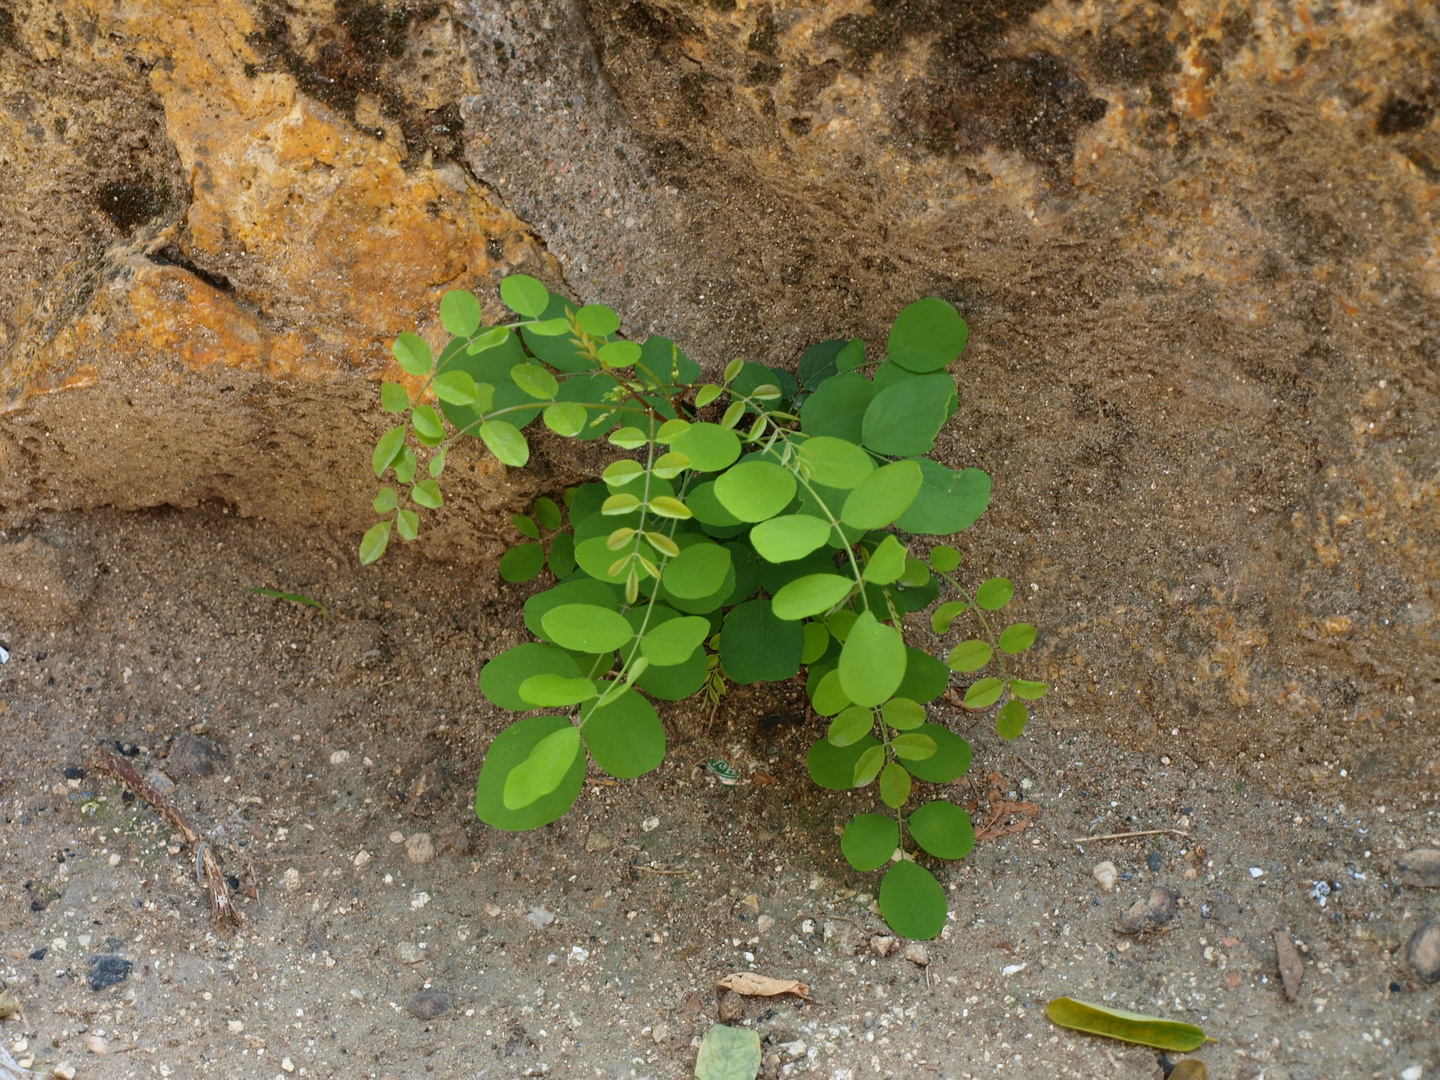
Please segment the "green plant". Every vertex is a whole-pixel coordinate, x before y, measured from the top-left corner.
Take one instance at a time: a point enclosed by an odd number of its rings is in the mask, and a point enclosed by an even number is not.
[[[699,383],[701,369],[668,339],[624,340],[616,313],[601,305],[576,306],[531,277],[516,274],[501,282],[500,297],[518,320],[484,328],[480,302],[465,290],[446,293],[439,314],[451,338],[436,358],[418,335],[402,333],[392,351],[418,388],[385,382],[382,406],[409,417],[380,437],[372,459],[377,479],[391,471],[400,487],[381,486],[373,505],[385,517],[364,535],[361,562],[379,559],[393,535],[413,541],[422,509],[438,509],[448,449],[461,437],[476,436],[507,466],[524,466],[530,453],[522,429],[539,417],[559,436],[608,443],[622,452],[599,477],[512,519],[524,539],[505,553],[499,572],[512,583],[532,580],[548,566],[557,583],[525,602],[525,623],[536,638],[489,660],[479,677],[483,694],[507,711],[556,710],[514,722],[492,741],[477,784],[476,813],[485,822],[507,831],[536,828],[560,817],[579,795],[588,757],[615,778],[636,777],[657,767],[666,751],[664,730],[651,699],[680,700],[702,693],[715,705],[727,681],[740,684],[791,679],[805,669],[809,699],[830,725],[806,757],[811,777],[829,790],[876,787],[886,812],[860,812],[846,826],[840,848],[855,869],[888,869],[879,888],[879,908],[893,930],[919,940],[938,935],[947,917],[944,890],[916,856],[955,860],[973,848],[974,829],[964,808],[937,797],[906,813],[917,786],[952,782],[968,770],[972,749],[945,726],[929,720],[925,706],[948,690],[952,671],[974,676],[962,699],[969,710],[994,708],[1002,737],[1018,737],[1046,684],[1017,678],[1010,664],[1036,640],[1034,625],[994,621],[1014,595],[1010,581],[994,576],[969,592],[957,578],[961,553],[944,543],[919,552],[918,537],[948,537],[971,525],[989,504],[990,477],[978,469],[950,470],[927,456],[958,403],[956,382],[947,369],[963,350],[969,329],[950,303],[929,297],[904,308],[890,330],[885,359],[869,374],[864,341],[826,341],[804,352],[797,374],[735,359],[717,383]],[[929,623],[942,636],[973,615],[981,636],[963,640],[941,661],[905,640],[905,618],[940,601]]]

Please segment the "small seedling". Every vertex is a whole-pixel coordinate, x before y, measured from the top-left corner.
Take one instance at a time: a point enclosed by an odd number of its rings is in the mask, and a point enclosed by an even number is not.
[[[890,331],[883,362],[872,362],[861,339],[823,341],[801,356],[797,374],[736,358],[714,383],[669,339],[626,340],[615,312],[602,305],[578,306],[524,274],[503,280],[500,297],[517,318],[503,325],[484,327],[479,299],[460,289],[443,296],[439,317],[450,338],[437,355],[418,334],[401,334],[392,351],[411,382],[382,384],[381,406],[402,418],[378,440],[371,462],[380,486],[373,507],[381,517],[360,542],[362,563],[379,560],[393,538],[415,540],[423,512],[439,509],[448,451],[461,438],[476,437],[505,465],[521,468],[530,458],[524,429],[538,420],[562,437],[609,444],[598,477],[511,519],[521,539],[499,562],[505,581],[526,583],[548,570],[555,582],[524,603],[524,622],[535,638],[489,660],[479,678],[484,696],[503,709],[532,714],[501,731],[489,748],[477,785],[476,813],[497,829],[531,830],[563,816],[581,791],[588,759],[616,778],[640,777],[664,760],[667,740],[653,700],[720,702],[725,685],[786,681],[804,671],[811,704],[828,726],[806,757],[810,775],[822,788],[877,792],[880,809],[856,814],[844,829],[840,850],[856,870],[880,871],[879,908],[893,930],[916,940],[936,937],[947,919],[945,892],[929,866],[968,854],[976,840],[970,816],[943,791],[970,768],[971,746],[926,711],[959,674],[966,709],[994,710],[999,735],[1020,736],[1047,684],[1021,677],[1015,665],[1037,639],[1033,624],[1001,620],[1016,591],[1007,578],[990,577],[971,590],[960,579],[961,553],[944,540],[975,523],[990,502],[991,478],[978,468],[950,469],[930,457],[938,433],[959,408],[953,366],[967,342],[968,326],[949,302],[927,297],[901,310]],[[926,609],[930,632],[945,638],[966,621],[975,628],[939,659],[911,642]],[[722,784],[736,780],[711,763]]]

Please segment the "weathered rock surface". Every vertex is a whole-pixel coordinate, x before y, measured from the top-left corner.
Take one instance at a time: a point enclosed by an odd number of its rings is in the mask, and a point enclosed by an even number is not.
[[[959,413],[942,455],[995,473],[997,504],[970,541],[980,563],[1029,585],[1030,618],[1058,631],[1042,665],[1072,715],[1105,713],[1143,742],[1181,730],[1196,755],[1241,752],[1259,777],[1278,753],[1301,754],[1322,787],[1360,774],[1369,789],[1432,787],[1440,770],[1422,726],[1435,713],[1440,501],[1436,499],[1440,272],[1434,241],[1440,185],[1439,48],[1434,27],[1399,5],[1180,0],[1176,5],[909,0],[883,4],[724,0],[462,3],[427,15],[407,4],[223,2],[200,11],[168,0],[93,8],[72,0],[28,0],[0,25],[0,139],[15,182],[0,220],[0,503],[15,517],[46,507],[228,503],[243,513],[358,530],[369,518],[365,448],[379,424],[371,382],[388,370],[387,339],[417,321],[427,328],[440,292],[521,268],[617,307],[631,332],[665,331],[709,364],[740,354],[788,364],[813,340],[859,332],[878,347],[892,314],[920,293],[946,295],[972,322]],[[476,482],[452,483],[425,549],[450,557],[494,551],[498,505],[532,491],[568,459],[544,453],[521,475],[474,458]]]

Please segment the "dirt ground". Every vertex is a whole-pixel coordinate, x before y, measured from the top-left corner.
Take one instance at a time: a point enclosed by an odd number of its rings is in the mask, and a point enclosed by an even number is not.
[[[520,638],[519,603],[531,588],[402,556],[384,568],[357,569],[348,534],[286,533],[215,509],[97,514],[49,519],[9,582],[0,701],[0,975],[24,1010],[3,1024],[3,1046],[43,1077],[68,1060],[79,1077],[205,1076],[662,1078],[691,1076],[698,1038],[719,1015],[715,979],[745,969],[806,981],[813,997],[724,1002],[764,1037],[766,1077],[1162,1077],[1156,1053],[1060,1031],[1044,1015],[1047,1000],[1064,994],[1198,1022],[1217,1040],[1197,1053],[1217,1079],[1319,1080],[1440,1074],[1440,987],[1423,984],[1405,963],[1404,942],[1440,905],[1440,894],[1400,884],[1395,859],[1413,846],[1440,843],[1434,792],[1387,799],[1353,762],[1318,790],[1281,762],[1263,779],[1236,756],[1178,730],[1156,740],[1066,707],[1062,684],[1019,742],[1003,746],[987,725],[942,705],[943,718],[974,741],[977,765],[954,791],[986,822],[991,797],[1037,804],[1026,828],[993,837],[944,872],[952,921],[919,955],[870,943],[885,927],[870,907],[877,880],[843,864],[835,831],[853,797],[822,792],[806,779],[802,755],[820,728],[798,687],[732,692],[713,719],[689,703],[669,711],[670,757],[656,774],[618,785],[593,775],[573,813],[535,834],[505,835],[476,823],[468,806],[483,747],[505,721],[475,687],[482,661]],[[215,836],[232,872],[252,864],[259,889],[237,933],[212,930],[190,851],[156,812],[83,765],[97,742],[175,781],[174,800]],[[1135,938],[1116,930],[1123,913],[1158,885],[1175,891],[1180,907],[1164,928]],[[1305,968],[1298,999],[1287,1003],[1277,969],[1274,930],[1293,937]],[[131,963],[121,982],[92,990],[98,955]],[[248,592],[251,586],[296,591],[326,604],[330,614]],[[700,766],[717,755],[739,767],[745,783],[725,788]],[[1138,830],[1178,830],[1143,838],[1076,845],[1074,837]],[[1091,870],[1109,859],[1120,876],[1105,893]]]

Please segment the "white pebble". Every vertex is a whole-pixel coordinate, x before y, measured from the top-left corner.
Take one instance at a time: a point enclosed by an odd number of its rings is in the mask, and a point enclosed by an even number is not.
[[[391,842],[396,844],[403,843],[405,839],[403,832],[396,830],[389,834],[388,838]]]
[[[1249,870],[1250,876],[1254,879],[1258,879],[1264,875],[1263,869],[1258,867],[1251,867]]]
[[[1096,865],[1091,873],[1104,892],[1109,892],[1113,890],[1118,879],[1118,871],[1113,863],[1107,860]]]
[[[435,859],[435,848],[431,835],[427,832],[419,832],[410,836],[405,842],[407,856],[411,862],[418,864],[424,864]]]
[[[291,1058],[287,1056],[282,1058],[281,1067],[284,1072],[289,1073],[294,1072],[295,1066]]]
[[[118,866],[121,861],[121,856],[117,853],[113,853],[109,856],[108,863],[112,867]]]
[[[1400,1072],[1401,1080],[1421,1080],[1423,1073],[1423,1069],[1421,1065],[1416,1064],[1408,1067]]]
[[[342,749],[333,752],[330,756],[330,762],[335,765],[339,765],[347,763],[350,759],[350,751]]]
[[[76,1073],[75,1067],[67,1060],[59,1063],[53,1068],[53,1076],[62,1080],[74,1080]]]
[[[767,914],[761,914],[757,920],[757,927],[760,933],[766,933],[773,928],[775,921],[774,917]]]
[[[108,1054],[109,1048],[107,1039],[99,1035],[91,1034],[86,1041],[87,1048],[90,1053],[99,1055]]]
[[[1014,965],[1009,965],[1002,968],[1001,976],[1011,976],[1017,974],[1026,969],[1029,963],[1024,962]]]
[[[648,833],[659,827],[660,821],[657,816],[647,817],[643,822],[641,826],[643,831]]]
[[[362,849],[354,856],[353,863],[357,868],[364,867],[371,859],[370,853],[366,850]]]
[[[284,889],[288,891],[295,891],[301,888],[302,884],[301,877],[298,869],[292,867],[287,869],[282,876],[282,884]]]
[[[430,893],[423,891],[417,891],[412,895],[411,902],[411,906],[413,910],[419,910],[428,904],[431,900]]]
[[[232,1019],[227,1022],[229,1032],[233,1034],[238,1034],[244,1032],[244,1025],[243,1021]]]

